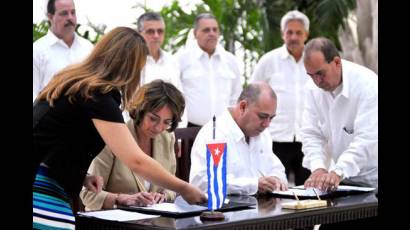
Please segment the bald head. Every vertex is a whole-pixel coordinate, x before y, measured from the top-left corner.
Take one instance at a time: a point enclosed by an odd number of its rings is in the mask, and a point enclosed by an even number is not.
[[[240,96],[236,105],[233,109],[231,114],[238,125],[246,137],[251,137],[259,135],[262,132],[269,126],[271,120],[276,114],[277,98],[275,93],[268,83],[264,82],[255,82],[246,86],[243,90]]]
[[[261,95],[265,95],[270,97],[276,100],[277,98],[275,93],[271,87],[270,85],[265,82],[261,81],[257,81],[247,85],[243,90],[238,99],[238,104],[241,100],[245,100],[249,102],[247,103],[253,104],[257,103],[259,98]]]

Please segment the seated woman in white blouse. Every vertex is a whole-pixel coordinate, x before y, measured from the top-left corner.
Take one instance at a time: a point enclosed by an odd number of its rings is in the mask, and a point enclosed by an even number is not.
[[[143,151],[161,164],[170,173],[175,174],[176,168],[176,161],[174,149],[175,137],[173,132],[181,118],[185,105],[185,101],[180,91],[172,84],[160,80],[156,80],[144,85],[138,91],[133,102],[133,109],[129,112],[131,119],[126,123],[137,142]],[[107,209],[114,208],[118,205],[131,205],[144,206],[151,204],[167,201],[172,201],[175,197],[175,192],[167,190],[150,183],[143,178],[133,172],[111,152],[107,145],[92,162],[89,168],[88,173],[92,175],[98,175],[104,177],[103,191],[97,194],[83,187],[80,196],[87,211],[92,210]]]

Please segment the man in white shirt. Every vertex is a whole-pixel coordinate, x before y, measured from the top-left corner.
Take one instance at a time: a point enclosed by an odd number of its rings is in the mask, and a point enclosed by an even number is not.
[[[156,79],[161,79],[167,82],[171,83],[175,86],[180,90],[182,90],[181,82],[179,78],[179,74],[180,74],[177,60],[169,53],[160,48],[164,42],[165,32],[165,24],[163,19],[160,14],[153,12],[148,12],[141,15],[138,19],[137,24],[138,28],[137,29],[144,38],[147,43],[148,48],[150,53],[147,59],[146,64],[142,71],[141,76],[141,83],[143,84],[148,83]]]
[[[309,77],[306,73],[303,63],[303,56],[304,44],[308,37],[309,33],[309,20],[306,15],[296,10],[292,10],[285,14],[281,20],[281,32],[284,45],[269,52],[262,56],[256,66],[250,81],[262,80],[270,84],[277,94],[279,99],[277,115],[271,123],[269,128],[273,141],[273,150],[285,166],[287,178],[291,172],[294,176],[294,181],[296,185],[302,185],[311,173],[306,168],[302,167],[303,154],[301,150],[302,146],[299,133],[302,119],[304,91],[304,86]]]
[[[147,12],[140,16],[137,21],[137,30],[144,38],[149,49],[149,54],[146,61],[146,64],[141,73],[141,84],[145,84],[157,79],[161,79],[174,85],[178,89],[183,92],[182,86],[180,78],[180,73],[177,60],[169,53],[161,49],[165,36],[165,24],[163,19],[160,14],[153,12]],[[187,112],[185,110],[181,121],[177,127],[186,127],[187,123]]]
[[[47,15],[50,26],[48,33],[44,36],[33,43],[33,103],[39,93],[48,83],[56,73],[68,65],[81,61],[88,55],[93,48],[92,43],[76,34],[75,29],[77,25],[76,10],[73,0],[49,0],[47,6]]]
[[[179,58],[179,63],[181,74],[181,80],[187,105],[186,106],[188,114],[188,126],[201,126],[210,120],[214,115],[218,116],[225,110],[227,106],[235,104],[242,89],[238,61],[234,55],[224,50],[222,46],[218,45],[218,38],[220,33],[218,24],[214,16],[208,13],[203,13],[196,16],[194,27],[194,35],[197,42],[180,53]]]
[[[307,86],[305,107],[301,132],[304,153],[303,166],[310,169],[312,173],[305,183],[305,187],[314,187],[324,190],[336,189],[340,182],[351,185],[378,187],[378,77],[372,70],[340,58],[337,49],[331,41],[325,38],[316,38],[307,43],[305,50],[304,63],[307,73],[312,79]]]
[[[267,193],[276,190],[287,190],[287,181],[284,167],[280,161],[272,151],[271,144],[271,138],[269,132],[265,130],[276,113],[276,95],[270,86],[264,82],[255,82],[245,87],[236,104],[232,107],[228,107],[221,115],[216,118],[215,140],[222,141],[227,143],[227,160],[226,164],[227,172],[227,194],[233,194],[252,195],[256,193]],[[206,144],[213,140],[213,121],[211,120],[201,128],[193,144],[191,156],[190,183],[196,186],[206,193],[207,190],[206,155]]]

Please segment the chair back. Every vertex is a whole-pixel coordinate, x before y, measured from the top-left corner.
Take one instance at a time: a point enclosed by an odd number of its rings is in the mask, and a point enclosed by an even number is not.
[[[175,151],[177,164],[176,175],[179,178],[185,181],[189,182],[189,177],[191,161],[190,155],[192,146],[194,142],[195,138],[201,127],[189,127],[185,128],[178,128],[174,130],[176,140],[175,145]]]

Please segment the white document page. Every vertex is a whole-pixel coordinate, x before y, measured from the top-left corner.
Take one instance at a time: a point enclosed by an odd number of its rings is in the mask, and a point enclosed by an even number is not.
[[[308,188],[304,188],[303,184],[295,187],[291,188],[290,188],[286,191],[275,191],[271,192],[274,194],[285,195],[294,196],[295,193],[298,196],[312,197],[316,197],[316,192],[319,196],[328,194],[329,192],[320,191],[319,189]],[[375,188],[367,187],[350,186],[340,185],[337,190],[338,191],[360,191],[367,192],[375,190]]]
[[[118,209],[113,209],[115,210],[94,211],[88,212],[79,212],[80,215],[94,217],[107,220],[118,221],[127,221],[144,219],[153,218],[159,217],[159,215],[151,215],[143,214],[135,212],[126,211]]]
[[[191,205],[186,202],[181,196],[179,196],[175,199],[174,203],[165,203],[167,202],[151,205],[152,206],[142,207],[138,207],[144,209],[161,211],[179,213],[183,213],[196,211],[200,211],[207,210],[207,207],[202,206],[198,205]]]

